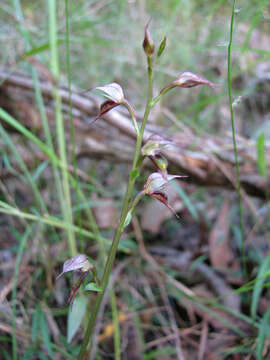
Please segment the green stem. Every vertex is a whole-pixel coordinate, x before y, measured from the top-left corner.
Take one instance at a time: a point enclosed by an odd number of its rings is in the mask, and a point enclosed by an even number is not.
[[[121,214],[118,226],[115,233],[108,256],[104,271],[101,282],[102,291],[98,293],[96,301],[90,317],[77,360],[83,360],[87,354],[86,350],[95,325],[100,306],[107,288],[110,276],[117,251],[119,242],[123,231],[127,215],[129,210],[129,206],[136,178],[134,175],[138,169],[140,162],[140,152],[142,144],[144,131],[148,117],[152,107],[152,94],[153,80],[152,57],[147,57],[148,65],[148,90],[146,107],[142,123],[136,143],[136,147],[133,162],[132,170],[131,170],[124,200]]]
[[[228,94],[230,109],[231,122],[233,142],[234,153],[236,169],[237,187],[238,198],[239,206],[240,220],[241,242],[241,254],[244,276],[245,278],[247,274],[246,269],[246,261],[244,249],[244,233],[243,214],[243,210],[241,194],[241,189],[240,176],[238,156],[237,150],[236,135],[234,118],[233,105],[232,95],[231,82],[231,53],[233,34],[234,21],[235,9],[235,0],[233,2],[231,19],[230,30],[230,34],[228,48],[228,61],[227,74]]]

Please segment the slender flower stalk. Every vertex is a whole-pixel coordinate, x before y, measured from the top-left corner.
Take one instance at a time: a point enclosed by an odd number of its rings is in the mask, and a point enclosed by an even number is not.
[[[99,115],[93,120],[95,121],[113,108],[119,105],[124,105],[128,110],[130,114],[137,136],[132,168],[129,174],[129,178],[120,217],[108,255],[103,274],[100,282],[98,282],[98,292],[95,303],[90,316],[77,360],[86,360],[91,350],[91,338],[102,301],[106,290],[108,286],[110,276],[116,255],[120,239],[125,227],[128,225],[135,207],[144,195],[151,196],[165,205],[178,217],[176,213],[169,203],[165,188],[169,181],[183,176],[167,174],[167,161],[162,156],[161,152],[166,148],[173,145],[169,140],[157,135],[151,135],[143,147],[143,136],[147,121],[151,110],[164,94],[174,87],[190,88],[199,85],[206,85],[213,87],[211,82],[192,73],[188,72],[182,73],[176,80],[172,82],[160,91],[159,95],[153,98],[153,59],[155,48],[148,28],[149,22],[145,29],[145,35],[143,43],[143,47],[147,60],[148,87],[147,94],[147,99],[143,118],[140,128],[138,125],[135,112],[132,106],[126,99],[123,91],[120,85],[116,83],[112,83],[102,86],[96,87],[95,90],[107,99],[100,107]],[[156,167],[158,172],[152,174],[148,177],[143,190],[138,193],[136,197],[132,200],[133,191],[136,180],[140,173],[142,161],[146,156],[153,162]],[[166,44],[166,39],[164,38],[159,48],[156,59],[161,56]]]
[[[108,256],[100,286],[102,291],[98,293],[95,304],[90,317],[77,360],[81,360],[86,359],[89,353],[87,349],[93,330],[102,300],[107,287],[115,258],[119,242],[125,226],[127,216],[129,211],[129,207],[136,178],[139,174],[139,169],[143,136],[145,128],[152,106],[153,69],[152,66],[152,55],[147,55],[148,69],[148,88],[147,101],[143,119],[137,138],[135,151],[132,169],[129,176],[129,179],[125,195],[121,214],[118,226],[116,230]]]

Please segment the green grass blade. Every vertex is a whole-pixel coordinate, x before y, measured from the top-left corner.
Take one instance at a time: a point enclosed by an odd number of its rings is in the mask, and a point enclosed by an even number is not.
[[[41,314],[40,323],[40,327],[42,339],[42,341],[46,350],[47,350],[48,354],[52,360],[55,359],[54,352],[53,354],[52,348],[50,336],[49,330],[45,314],[42,310]]]
[[[48,216],[38,216],[33,214],[27,213],[21,211],[16,208],[14,208],[5,203],[1,201],[0,202],[0,213],[4,213],[8,215],[15,216],[23,218],[27,220],[33,221],[45,224],[61,229],[67,230],[71,228],[73,232],[75,232],[91,239],[94,239],[98,241],[108,242],[109,241],[100,235],[98,236],[88,230],[84,229],[82,229],[72,224],[63,222],[61,219],[58,219],[54,217]]]
[[[70,193],[69,180],[67,168],[67,164],[66,145],[64,123],[62,113],[62,107],[61,98],[57,86],[54,86],[54,92],[55,108],[56,130],[59,154],[61,162],[63,163],[62,174],[63,197],[61,206],[64,218],[66,222],[73,223],[73,219],[71,199]],[[54,77],[58,83],[60,73],[59,71],[59,67],[57,39],[57,9],[55,0],[48,0],[49,22],[49,39],[51,55],[51,70]],[[71,229],[67,232],[70,255],[74,257],[77,252],[75,239],[73,231]]]
[[[257,164],[259,172],[260,175],[264,177],[268,176],[267,175],[267,163],[265,155],[265,135],[266,134],[262,133],[258,136],[257,141]]]
[[[13,143],[9,136],[0,123],[0,135],[4,140],[7,145],[10,149],[14,156],[18,164],[22,170],[26,177],[33,190],[33,191],[37,204],[45,214],[47,211],[46,205],[40,193],[35,181],[30,173],[27,168],[20,154]]]
[[[259,326],[259,331],[257,340],[256,349],[256,359],[259,360],[264,360],[265,358],[264,353],[263,355],[266,338],[266,337],[270,338],[270,308],[268,308],[261,321],[260,328]]]
[[[0,118],[13,127],[23,135],[39,147],[49,158],[51,162],[62,169],[64,166],[60,159],[56,155],[49,146],[45,144],[33,134],[3,109],[0,107]],[[90,208],[87,205],[86,209],[86,213],[88,217],[91,227],[95,233],[98,240],[98,228],[93,215]],[[77,189],[79,199],[83,204],[87,204],[87,200],[79,186]],[[69,174],[72,185],[76,188],[76,183],[72,176]]]
[[[198,220],[199,218],[198,212],[197,211],[190,198],[177,182],[173,181],[175,182],[172,182],[172,186],[173,186],[177,193],[183,201],[185,205],[189,211],[192,216],[194,220]]]
[[[49,49],[50,45],[49,42],[47,42],[39,46],[34,47],[29,50],[25,52],[20,56],[18,61],[24,61],[27,57],[31,57],[35,55],[39,54]],[[63,43],[63,40],[58,40],[57,43],[58,45]]]
[[[69,14],[69,1],[65,0],[65,33],[66,55],[66,63],[68,82],[68,93],[69,115],[70,130],[71,138],[71,142],[72,150],[71,148],[72,158],[72,162],[75,175],[75,192],[76,198],[74,199],[75,205],[78,198],[78,194],[79,180],[77,174],[77,165],[75,149],[76,140],[75,137],[75,129],[72,108],[72,98],[71,81],[71,77],[70,54],[70,37]],[[82,225],[82,219],[81,212],[80,210],[77,216],[80,227]]]
[[[19,275],[19,271],[22,255],[26,248],[27,241],[32,230],[32,226],[28,226],[21,240],[17,254],[15,265],[13,280],[12,299],[11,303],[12,311],[12,358],[13,360],[17,360],[18,356],[17,351],[17,347],[16,326],[16,307],[17,287]]]
[[[234,26],[234,18],[236,9],[235,8],[236,2],[237,1],[233,0],[232,10],[231,15],[230,32],[228,48],[227,78],[228,94],[229,104],[230,108],[231,124],[232,131],[233,143],[235,162],[236,173],[237,187],[238,198],[240,218],[241,243],[241,254],[243,269],[243,273],[245,278],[247,278],[246,264],[246,260],[244,248],[244,231],[243,214],[243,210],[241,194],[241,189],[240,176],[238,156],[236,138],[236,134],[234,117],[233,104],[232,94],[231,73],[231,57],[233,36]]]
[[[118,312],[114,289],[113,286],[110,290],[110,299],[112,314],[113,323],[114,331],[114,359],[117,360],[121,360],[121,350],[120,331],[120,327],[119,323]]]
[[[243,44],[241,50],[242,52],[247,50],[248,45],[253,32],[256,28],[260,19],[261,14],[263,10],[266,6],[269,0],[261,0],[257,2],[257,9],[253,17],[252,18],[251,24],[243,42]]]
[[[41,312],[41,307],[39,303],[38,303],[35,308],[35,310],[32,317],[31,335],[32,342],[35,343],[39,335],[40,324]]]
[[[270,264],[270,254],[268,254],[263,261],[261,265],[256,278],[252,295],[251,306],[251,315],[254,320],[256,317],[257,310],[260,297],[264,284],[264,282],[267,276],[269,276]]]

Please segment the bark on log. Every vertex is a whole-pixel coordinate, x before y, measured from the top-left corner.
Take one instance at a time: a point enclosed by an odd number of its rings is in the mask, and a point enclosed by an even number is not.
[[[229,189],[236,189],[235,168],[231,135],[229,134],[223,137],[205,136],[199,138],[191,130],[186,128],[183,132],[178,131],[171,133],[165,128],[160,126],[148,125],[145,132],[144,141],[154,132],[171,138],[175,144],[174,150],[163,152],[169,161],[171,173],[183,174],[188,175],[187,182],[207,186],[216,186]],[[78,141],[76,145],[77,157],[86,156],[105,159],[118,162],[131,162],[136,136],[131,122],[126,113],[115,109],[91,126],[87,125],[97,115],[99,107],[99,100],[92,95],[84,94],[78,88],[72,88],[72,94],[71,98]],[[31,77],[17,73],[10,74],[6,71],[0,71],[0,106],[9,112],[25,125],[31,128],[41,129],[41,123],[38,109],[35,105],[34,94],[34,85]],[[258,175],[256,155],[256,143],[238,136],[237,140],[240,164],[241,184],[242,191],[250,195],[262,198],[266,198],[269,194],[269,178],[264,178]],[[53,121],[53,84],[48,81],[42,80],[38,83],[43,96],[47,114],[50,120]],[[68,118],[69,106],[69,96],[68,89],[64,86],[59,86],[59,91],[63,104],[63,112]],[[266,150],[266,159],[270,158],[269,145]]]

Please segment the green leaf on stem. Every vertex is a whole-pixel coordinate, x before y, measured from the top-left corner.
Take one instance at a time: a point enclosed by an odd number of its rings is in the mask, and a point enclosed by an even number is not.
[[[80,297],[75,298],[74,302],[72,306],[70,306],[68,315],[67,336],[67,342],[70,343],[80,326],[84,316],[87,306],[88,299],[85,297],[80,296]]]
[[[130,178],[133,182],[139,175],[139,172],[136,168],[134,171],[133,169],[130,173]]]
[[[90,291],[101,292],[102,290],[101,288],[97,286],[95,282],[91,282],[87,284],[84,290],[86,291]]]
[[[164,51],[166,46],[166,42],[167,40],[166,35],[161,42],[159,48],[158,47],[157,57],[159,58],[162,54]]]
[[[127,227],[130,223],[132,218],[132,211],[129,211],[127,214],[123,227],[123,228]]]

